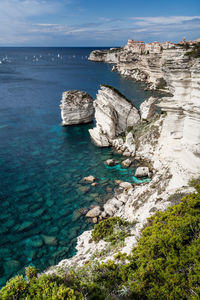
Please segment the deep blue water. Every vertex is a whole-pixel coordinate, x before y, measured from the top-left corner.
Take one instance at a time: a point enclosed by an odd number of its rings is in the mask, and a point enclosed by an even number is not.
[[[23,272],[24,267],[30,264],[35,265],[42,270],[64,258],[72,256],[75,252],[76,237],[92,226],[78,210],[97,203],[103,204],[110,197],[115,186],[114,179],[120,179],[134,181],[134,168],[126,170],[118,166],[111,168],[104,165],[105,160],[112,157],[122,160],[120,156],[113,153],[112,149],[100,149],[93,145],[89,137],[88,130],[94,124],[66,127],[62,127],[59,107],[62,91],[76,89],[84,90],[94,97],[101,83],[109,84],[115,86],[138,106],[145,99],[150,96],[150,92],[145,92],[139,84],[111,72],[111,66],[103,63],[95,63],[87,60],[92,48],[0,48],[0,212],[0,285],[4,284],[7,279],[16,274]],[[82,183],[81,178],[90,175],[97,177],[98,186],[94,187]]]

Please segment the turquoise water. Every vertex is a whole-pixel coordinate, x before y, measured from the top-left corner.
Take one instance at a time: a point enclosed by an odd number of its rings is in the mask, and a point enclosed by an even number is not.
[[[88,130],[94,124],[66,127],[62,128],[59,107],[62,91],[70,89],[83,89],[94,97],[101,83],[112,84],[128,97],[138,106],[146,98],[152,94],[144,91],[140,85],[121,77],[116,73],[110,73],[111,66],[101,63],[94,63],[86,60],[92,48],[0,48],[0,112],[0,208],[1,212],[0,217],[0,285],[4,284],[7,279],[18,273],[22,273],[25,266],[32,264],[43,270],[50,265],[55,264],[64,258],[72,256],[75,252],[76,237],[85,230],[91,228],[92,224],[82,215],[80,209],[90,207],[93,203],[103,205],[107,199],[113,195],[115,186],[114,179],[120,179],[134,182],[138,181],[134,176],[134,167],[126,170],[121,167],[120,163],[114,167],[107,167],[103,161],[113,157],[120,161],[122,157],[116,154],[110,149],[100,149],[92,144],[89,137]],[[92,175],[97,178],[98,185],[94,187],[82,182],[82,177]]]

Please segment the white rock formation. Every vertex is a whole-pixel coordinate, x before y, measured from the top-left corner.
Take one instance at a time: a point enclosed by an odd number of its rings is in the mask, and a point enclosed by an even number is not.
[[[163,111],[167,112],[167,115],[163,123],[161,135],[159,142],[159,154],[163,156],[171,167],[174,176],[171,185],[176,187],[181,186],[188,181],[188,179],[200,173],[200,59],[189,59],[185,54],[184,50],[181,51],[171,50],[168,55],[166,54],[163,70],[165,78],[173,95],[171,98],[163,98],[163,101],[159,105]]]
[[[61,112],[62,124],[63,126],[76,124],[87,123],[91,122],[93,120],[94,116],[93,98],[87,93],[83,91],[75,90],[71,90],[73,91],[67,91],[62,94],[62,98],[60,108],[61,108]]]
[[[156,104],[158,101],[158,99],[154,97],[151,97],[149,98],[143,102],[140,106],[140,111],[141,119],[145,120],[150,121],[155,114],[156,110]]]
[[[100,62],[115,63],[119,62],[118,61],[119,56],[121,49],[119,48],[112,48],[109,50],[95,50],[91,52],[89,57],[88,60]]]
[[[97,146],[105,147],[111,145],[113,140],[119,135],[126,130],[127,126],[132,126],[138,122],[140,118],[138,111],[130,101],[129,101],[115,89],[111,87],[102,85],[100,90],[98,92],[96,100],[94,102],[96,123],[96,127],[94,129],[90,129],[89,132],[92,139]]]
[[[147,167],[138,167],[135,172],[135,176],[138,177],[149,177],[150,173],[149,168]]]
[[[166,112],[166,116],[163,114],[148,124],[148,130],[146,130],[138,137],[136,156],[142,159],[145,159],[151,162],[154,172],[150,183],[140,185],[133,188],[128,183],[128,189],[124,187],[123,191],[113,199],[109,200],[103,207],[109,210],[108,214],[125,218],[131,221],[137,221],[130,237],[125,240],[125,246],[119,251],[129,253],[138,240],[141,230],[149,217],[158,210],[164,210],[176,201],[180,200],[183,195],[194,191],[193,188],[188,188],[188,183],[189,179],[199,177],[200,171],[200,59],[189,59],[184,55],[185,51],[181,49],[176,49],[166,50],[163,59],[164,63],[162,71],[172,93],[174,97],[163,99],[160,104],[161,109]],[[105,241],[101,241],[97,244],[92,241],[91,235],[91,231],[86,231],[78,238],[77,253],[72,259],[62,261],[58,266],[65,268],[72,265],[82,265],[90,259],[93,254],[104,249],[108,249],[108,245]],[[103,261],[113,258],[114,252],[120,249],[115,249],[107,253],[106,257],[100,259]],[[123,147],[124,143],[123,139],[117,138],[113,142],[119,147]],[[176,193],[176,198],[169,198],[169,196]]]

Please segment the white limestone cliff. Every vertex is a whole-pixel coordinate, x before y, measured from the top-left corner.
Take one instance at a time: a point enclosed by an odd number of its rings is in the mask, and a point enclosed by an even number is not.
[[[200,59],[191,59],[185,56],[185,51],[179,51],[170,52],[170,56],[166,54],[165,63],[162,70],[163,70],[164,76],[173,95],[173,97],[165,97],[159,106],[167,115],[163,123],[161,135],[159,142],[159,153],[164,156],[171,166],[174,175],[174,179],[171,184],[178,187],[192,177],[200,174]],[[181,174],[177,171],[180,170]]]
[[[90,53],[88,60],[99,62],[116,63],[118,63],[118,60],[121,50],[120,48],[112,48],[108,50],[95,50]]]
[[[115,253],[119,251],[124,252],[129,254],[131,250],[140,236],[141,231],[147,220],[155,211],[164,210],[172,204],[177,204],[184,195],[193,191],[193,188],[188,187],[188,182],[192,177],[197,178],[200,173],[200,59],[190,59],[185,55],[185,49],[171,49],[166,51],[163,56],[162,69],[163,75],[173,96],[163,98],[159,105],[161,109],[164,113],[159,116],[151,116],[151,122],[141,121],[141,127],[137,135],[130,131],[123,140],[121,137],[112,139],[118,131],[124,130],[126,122],[119,122],[120,130],[118,127],[118,115],[113,112],[107,104],[112,103],[111,91],[103,88],[97,97],[95,108],[97,112],[97,126],[94,130],[98,132],[100,136],[107,137],[108,144],[112,143],[116,148],[123,148],[126,143],[137,145],[135,156],[139,159],[144,160],[149,164],[153,173],[150,183],[135,186],[125,183],[121,185],[122,191],[104,205],[104,209],[113,215],[122,217],[130,221],[137,221],[136,225],[132,228],[131,236],[125,239],[125,246],[120,249],[113,249],[109,250],[109,246],[106,242],[102,241],[96,244],[92,240],[91,231],[84,232],[78,239],[77,248],[78,252],[73,258],[61,261],[57,267],[68,268],[70,265],[79,266],[89,261],[94,254],[106,249],[106,256],[97,259],[104,261],[112,259]],[[151,106],[147,102],[141,106],[140,115],[144,114],[149,115],[151,111]],[[133,143],[135,139],[138,143]],[[56,268],[51,272],[56,272]]]
[[[60,107],[61,109],[62,126],[77,124],[88,123],[92,121],[94,117],[94,114],[93,99],[89,94],[83,91],[75,90],[71,90],[73,91],[67,91],[62,94],[62,98]]]

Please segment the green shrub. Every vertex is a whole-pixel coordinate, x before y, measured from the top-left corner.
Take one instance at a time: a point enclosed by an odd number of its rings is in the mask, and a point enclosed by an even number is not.
[[[148,226],[143,230],[142,235],[137,245],[133,250],[132,254],[127,257],[119,253],[115,257],[116,261],[110,261],[106,263],[96,265],[95,269],[89,268],[90,272],[90,281],[98,285],[106,296],[112,295],[114,300],[118,297],[126,297],[124,299],[195,299],[199,299],[200,295],[200,263],[199,259],[200,247],[200,240],[199,236],[200,224],[200,194],[196,185],[197,192],[184,197],[178,205],[174,205],[164,212],[158,212],[148,220]],[[87,279],[85,278],[84,287],[87,291]],[[96,299],[100,299],[96,294]],[[92,298],[95,299],[95,293]]]
[[[25,299],[26,295],[27,295],[28,285],[26,281],[24,280],[23,276],[17,276],[15,277],[10,279],[6,284],[6,286],[1,289],[0,294],[0,299],[4,300],[17,299]]]
[[[17,276],[8,281],[5,287],[2,288],[0,292],[0,299],[4,300],[23,299],[29,300],[30,299],[36,299],[41,300],[39,299],[66,300],[64,299],[70,300],[74,300],[82,298],[80,293],[75,293],[73,289],[69,288],[65,283],[64,279],[60,277],[53,275],[48,275],[44,274],[37,278],[35,276],[31,277],[29,281],[27,281],[21,276]],[[31,276],[33,274],[31,271]]]
[[[26,276],[28,280],[32,280],[30,279],[36,278],[39,272],[39,270],[32,266],[30,266],[26,268],[25,271]]]
[[[127,232],[124,230],[127,225],[130,225],[130,223],[118,217],[113,217],[104,220],[94,226],[94,230],[92,232],[92,237],[93,241],[97,242],[103,239],[110,242],[114,242],[119,239],[120,241],[124,240],[127,235]]]
[[[200,216],[199,212],[200,206],[200,193],[195,193],[183,198],[181,203],[168,209],[166,212],[157,212],[153,217],[149,219],[149,226],[143,231],[142,236],[132,256],[131,261],[137,265],[133,276],[132,289],[138,293],[141,297],[145,296],[149,299],[185,299],[189,298],[194,299],[193,295],[200,295],[200,264],[199,260],[200,242],[199,234],[200,226]]]
[[[185,55],[191,57],[195,58],[199,58],[200,56],[200,42],[196,44],[195,44],[192,50],[188,52],[185,53]]]

